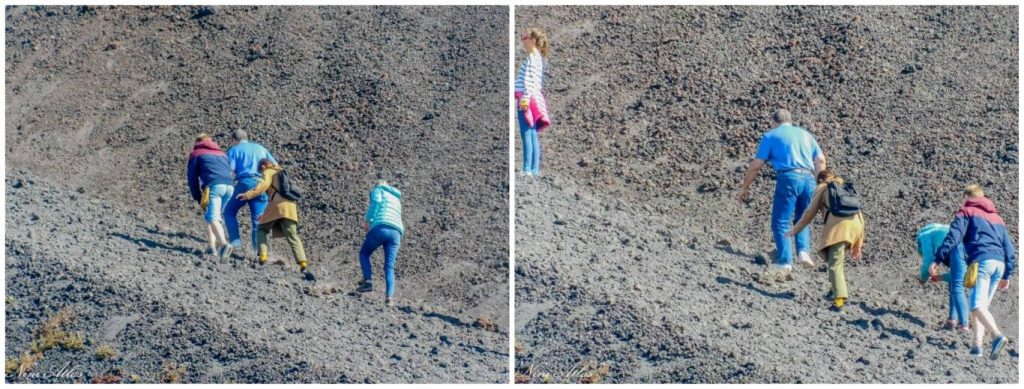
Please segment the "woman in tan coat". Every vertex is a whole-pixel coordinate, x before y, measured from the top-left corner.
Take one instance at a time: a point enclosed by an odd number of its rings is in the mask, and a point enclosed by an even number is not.
[[[828,262],[828,271],[833,301],[832,310],[842,311],[848,296],[844,273],[845,254],[848,249],[854,259],[860,259],[865,236],[865,222],[861,211],[846,217],[829,214],[828,188],[830,183],[842,186],[843,180],[830,169],[825,169],[817,174],[817,186],[813,194],[810,204],[800,219],[787,235],[792,235],[794,231],[800,231],[810,223],[820,210],[825,216],[825,225],[822,231],[820,247],[818,252],[821,257]]]
[[[306,271],[307,261],[297,227],[298,220],[296,203],[287,199],[283,195],[279,195],[277,188],[280,187],[279,173],[282,169],[269,159],[261,159],[259,166],[262,178],[258,185],[253,189],[237,196],[239,200],[251,200],[266,191],[270,198],[270,202],[259,220],[257,239],[260,263],[265,264],[267,260],[268,244],[268,233],[274,237],[285,237],[292,250],[294,258],[300,267],[300,271]]]

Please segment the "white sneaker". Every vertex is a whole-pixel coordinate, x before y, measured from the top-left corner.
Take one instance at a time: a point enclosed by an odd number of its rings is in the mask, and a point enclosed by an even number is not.
[[[788,272],[792,271],[792,265],[788,264],[783,265],[777,264],[773,265],[777,271]]]
[[[808,253],[806,252],[801,251],[798,255],[798,260],[796,260],[806,268],[811,268],[815,267],[815,265],[813,261],[810,257]]]

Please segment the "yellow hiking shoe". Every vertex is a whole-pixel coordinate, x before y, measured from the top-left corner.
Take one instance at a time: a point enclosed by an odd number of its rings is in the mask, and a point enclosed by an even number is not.
[[[307,267],[307,262],[305,261],[299,261],[298,264],[300,267],[300,271],[305,271]]]

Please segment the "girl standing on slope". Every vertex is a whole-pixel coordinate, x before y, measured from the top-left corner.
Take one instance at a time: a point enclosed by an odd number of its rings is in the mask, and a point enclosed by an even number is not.
[[[826,213],[825,225],[822,231],[819,255],[828,262],[828,271],[833,301],[832,310],[842,312],[848,296],[844,273],[844,267],[846,250],[850,248],[853,259],[860,259],[865,235],[865,222],[861,212],[845,217],[829,213],[829,185],[843,186],[843,179],[827,168],[818,173],[816,180],[817,186],[812,196],[811,202],[798,222],[785,236],[790,237],[807,226],[819,211]]]
[[[518,108],[518,119],[523,149],[523,169],[522,174],[526,176],[538,176],[541,153],[538,134],[551,124],[547,114],[546,102],[542,93],[543,84],[544,60],[549,52],[549,43],[545,33],[532,27],[521,37],[527,58],[520,66],[515,83],[515,96]]]

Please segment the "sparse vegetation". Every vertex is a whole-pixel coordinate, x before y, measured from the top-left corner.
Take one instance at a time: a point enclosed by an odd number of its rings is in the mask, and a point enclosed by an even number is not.
[[[84,348],[84,336],[80,333],[71,333],[66,331],[66,327],[73,323],[76,319],[74,312],[69,308],[65,308],[44,322],[36,334],[36,339],[31,342],[29,347],[31,352],[41,354],[46,351],[58,346],[68,350],[80,350]]]
[[[602,364],[598,365],[595,361],[587,361],[580,366],[580,371],[581,375],[579,378],[578,383],[587,384],[598,384],[610,373],[610,366],[607,364]]]
[[[23,352],[22,356],[18,359],[18,363],[17,367],[16,372],[19,377],[24,375],[29,372],[42,357],[43,356],[41,353],[37,353]]]
[[[492,332],[497,332],[497,325],[491,320],[487,318],[483,317],[478,317],[474,325],[487,331]]]
[[[5,296],[5,306],[8,308],[13,308],[15,303],[15,301],[14,297],[10,296]]]
[[[94,378],[90,383],[97,384],[117,384],[122,382],[123,378],[123,374],[120,369],[116,369],[107,372]]]
[[[95,355],[97,359],[103,360],[107,360],[115,358],[117,354],[117,352],[112,346],[108,345],[100,345],[95,351]]]
[[[521,355],[525,353],[526,346],[520,341],[516,341],[514,348],[514,351],[516,355]]]
[[[175,362],[164,362],[162,366],[162,376],[161,381],[165,383],[180,383],[182,378],[184,377],[187,372],[187,366],[183,364],[179,364]]]
[[[6,358],[5,363],[5,375],[11,375],[17,372],[19,365],[18,358]]]

